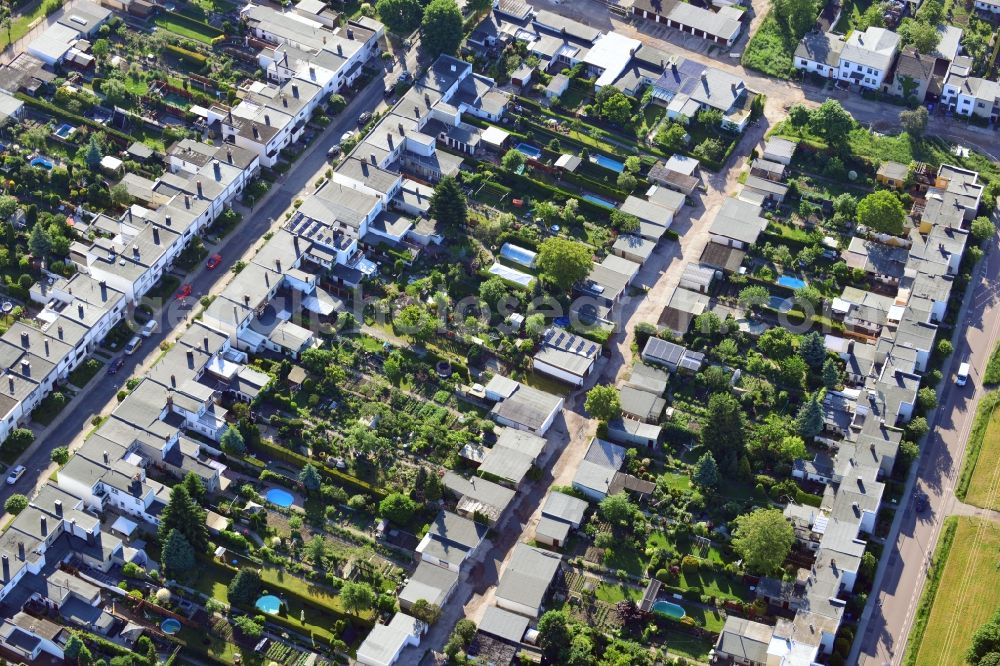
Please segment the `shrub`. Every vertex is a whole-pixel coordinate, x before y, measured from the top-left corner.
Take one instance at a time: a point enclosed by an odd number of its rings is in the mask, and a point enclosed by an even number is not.
[[[16,515],[22,512],[28,505],[28,498],[22,494],[12,494],[6,501],[4,505],[4,510],[8,513]]]

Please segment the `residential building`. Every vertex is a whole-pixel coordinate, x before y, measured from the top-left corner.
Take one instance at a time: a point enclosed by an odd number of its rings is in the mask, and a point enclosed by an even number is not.
[[[794,53],[794,63],[796,68],[805,71],[815,73],[826,78],[837,78],[840,66],[841,55],[846,43],[842,36],[831,33],[814,30],[807,33],[800,41]]]
[[[887,29],[872,26],[863,31],[855,30],[849,36],[841,52],[838,74],[838,79],[872,90],[880,90],[894,65],[900,44],[900,39],[897,34]]]

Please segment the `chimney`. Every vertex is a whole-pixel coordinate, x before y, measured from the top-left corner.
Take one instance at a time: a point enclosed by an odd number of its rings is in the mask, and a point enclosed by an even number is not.
[[[23,347],[27,349],[30,345],[30,337],[28,331],[23,331],[21,334],[21,343]]]
[[[44,353],[46,357],[48,357],[50,353],[49,347],[49,343],[48,339],[44,339]]]
[[[12,375],[8,377],[9,383],[9,390],[12,395],[15,393],[15,381]]]
[[[296,256],[296,258],[299,254],[299,238],[296,234],[294,237],[293,235],[293,246]]]
[[[56,517],[61,518],[63,517],[63,508],[61,500],[55,500],[54,504],[54,508]]]
[[[26,360],[21,360],[21,371],[24,376],[30,378],[31,374],[30,369],[30,361]]]
[[[193,349],[189,349],[186,353],[189,368],[194,368],[194,360],[195,358]]]
[[[281,263],[280,259],[275,259],[276,272],[280,273],[282,272],[281,267]]]
[[[424,92],[424,96],[425,104],[430,108],[431,104],[429,93]]]
[[[416,118],[420,118],[420,109],[418,105],[414,105],[414,113]]]
[[[172,388],[176,388],[176,378],[174,374],[170,374],[170,383]]]
[[[153,240],[154,244],[158,246],[160,245],[160,239],[159,232],[157,227],[153,227],[153,233],[152,231]]]
[[[291,87],[292,94],[295,99],[299,98],[299,89],[297,85],[298,84],[292,84]]]
[[[265,271],[264,276],[265,282],[265,284],[269,289],[270,285],[269,276],[269,272]]]
[[[457,70],[456,66],[453,62],[450,67],[450,68],[452,72],[456,72]]]
[[[316,78],[316,71],[314,66],[310,66],[309,69],[310,78],[313,80],[317,79]]]
[[[254,138],[259,140],[260,136],[260,134],[256,124],[252,124],[252,131]]]
[[[231,148],[227,148],[227,162],[230,164],[234,164],[233,156]]]
[[[386,136],[388,146],[390,150],[390,151],[394,149],[394,141],[393,136],[390,131]]]
[[[215,177],[217,181],[221,179],[222,175],[221,170],[221,163],[217,159],[213,161],[213,165]]]
[[[205,352],[208,353],[209,351],[209,338],[208,336],[204,336],[203,340],[203,344]]]
[[[398,122],[398,129],[399,133],[401,136],[405,136],[405,129],[403,125],[404,124],[400,122],[399,124]]]
[[[354,38],[354,33],[352,28],[348,28],[346,33],[349,40],[353,40]]]
[[[40,531],[42,537],[47,537],[48,533],[47,517],[43,515],[40,518]]]
[[[250,302],[250,296],[246,294],[244,294],[244,298],[243,296],[245,306],[249,308]]]
[[[64,337],[64,330],[62,325],[57,326],[57,334],[59,339],[62,340]]]
[[[107,450],[106,449],[103,453],[103,460],[105,464],[110,464],[110,459],[109,454]]]
[[[184,199],[185,208],[190,210],[190,196],[187,194],[185,194]]]
[[[203,187],[202,182],[200,179],[196,182],[197,194],[199,198],[203,198]]]
[[[81,321],[84,317],[84,307],[82,303],[78,305],[78,314]]]
[[[375,153],[371,153],[370,156],[370,160],[372,165],[376,165],[377,163],[376,157]]]
[[[342,44],[337,43],[337,51],[338,55],[342,56],[343,55],[343,51]]]
[[[133,259],[137,261],[139,260],[141,255],[140,253],[140,249],[138,245],[133,245],[132,249]]]
[[[2,569],[4,583],[10,580],[10,572],[9,559],[7,555],[3,553],[2,558]]]
[[[22,561],[26,560],[25,546],[23,541],[18,541],[18,559]]]
[[[270,120],[270,118],[269,114],[264,114],[264,119],[265,125],[269,127],[271,125]]]
[[[288,104],[287,95],[283,92],[281,97],[283,106],[283,107],[287,108]]]

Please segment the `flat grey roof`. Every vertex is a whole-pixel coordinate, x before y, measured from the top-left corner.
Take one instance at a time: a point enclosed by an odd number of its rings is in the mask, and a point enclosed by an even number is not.
[[[495,606],[488,606],[479,625],[479,631],[512,643],[520,643],[529,625],[529,619]]]

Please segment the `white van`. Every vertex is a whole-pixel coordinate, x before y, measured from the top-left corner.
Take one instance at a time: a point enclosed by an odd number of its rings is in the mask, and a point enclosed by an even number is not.
[[[959,367],[957,372],[955,381],[957,385],[964,386],[967,382],[969,374],[970,368],[969,363],[962,363]]]
[[[158,322],[154,319],[149,319],[146,323],[141,329],[140,333],[144,338],[148,338],[154,333],[158,326]]]

